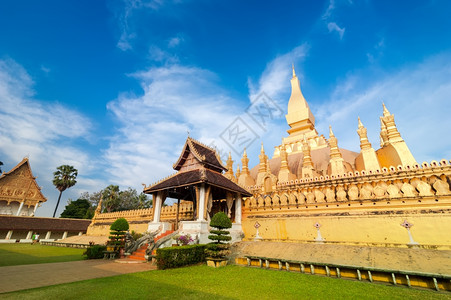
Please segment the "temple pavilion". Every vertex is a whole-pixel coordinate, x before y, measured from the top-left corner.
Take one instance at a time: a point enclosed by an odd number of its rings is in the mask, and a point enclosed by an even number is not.
[[[25,158],[11,170],[0,175],[0,215],[30,216],[34,216],[39,205],[47,200],[41,191],[41,187],[37,184],[36,179],[33,175],[28,158]]]
[[[149,231],[160,230],[164,231],[172,229],[173,224],[160,221],[161,208],[166,198],[172,198],[181,201],[193,201],[193,219],[189,221],[178,221],[178,211],[174,227],[179,229],[179,233],[194,235],[198,237],[201,243],[208,242],[208,226],[210,218],[217,212],[221,211],[226,213],[232,221],[233,225],[231,232],[232,238],[236,240],[242,236],[241,220],[242,198],[251,196],[251,193],[227,177],[222,173],[228,171],[227,167],[223,165],[217,152],[213,149],[188,136],[178,160],[174,164],[172,168],[178,172],[150,186],[144,187],[144,193],[153,195],[154,203],[153,220],[149,225]]]

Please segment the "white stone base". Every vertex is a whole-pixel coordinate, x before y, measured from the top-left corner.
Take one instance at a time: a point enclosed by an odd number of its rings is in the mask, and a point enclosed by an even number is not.
[[[198,238],[200,244],[204,244],[212,242],[212,240],[208,239],[210,227],[208,221],[180,221],[180,230],[179,234],[190,234],[194,238]],[[229,231],[232,238],[231,243],[241,241],[244,236],[244,232],[243,232],[241,224],[232,223],[232,227]]]
[[[17,241],[14,239],[0,239],[0,243],[14,243]]]
[[[200,244],[204,244],[212,241],[208,239],[209,231],[209,226],[207,221],[181,221],[179,224],[179,234],[183,235],[188,234],[190,234],[193,239],[198,238]]]
[[[55,239],[39,239],[39,242],[51,242],[55,241]]]
[[[150,222],[148,226],[148,231],[150,232],[154,232],[158,230],[160,230],[160,234],[172,229],[172,227],[171,223],[167,222]]]
[[[20,239],[19,243],[32,243],[32,239]]]
[[[244,232],[243,232],[241,224],[235,223],[234,224],[233,222],[232,227],[230,230],[230,234],[232,238],[231,243],[233,243],[241,241],[244,237]]]

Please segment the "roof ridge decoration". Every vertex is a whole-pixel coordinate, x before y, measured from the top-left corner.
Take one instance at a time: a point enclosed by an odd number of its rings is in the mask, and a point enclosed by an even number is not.
[[[224,169],[227,169],[225,165],[223,164],[222,160],[217,151],[218,150],[212,147],[208,146],[205,144],[191,137],[188,137],[191,141],[192,142],[196,143],[201,146],[211,151],[215,154],[216,158],[220,164]],[[205,155],[204,158],[205,160]]]
[[[196,158],[200,160],[198,161],[205,161],[206,158],[205,155],[201,155],[194,146],[192,141],[197,142],[189,137],[187,140],[188,145],[190,146],[190,150],[192,150]],[[202,144],[198,143],[199,145],[203,146]]]
[[[4,172],[0,175],[0,179],[1,178],[12,173],[18,169],[24,164],[27,163],[28,165],[31,176],[33,179],[37,179],[36,178],[33,174],[31,168],[29,164],[29,160],[28,157],[24,157],[21,162],[20,162],[14,167],[9,171],[8,172]]]

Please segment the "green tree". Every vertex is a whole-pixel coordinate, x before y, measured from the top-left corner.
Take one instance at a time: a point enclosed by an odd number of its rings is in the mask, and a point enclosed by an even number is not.
[[[217,212],[213,217],[210,222],[210,226],[216,228],[216,229],[210,231],[211,234],[207,237],[211,240],[216,241],[211,243],[207,244],[206,254],[213,259],[223,259],[230,254],[230,244],[226,243],[232,239],[228,230],[224,230],[232,227],[232,223],[231,221],[224,212]]]
[[[137,209],[141,209],[148,208],[152,207],[152,203],[153,203],[152,199],[149,198],[148,195],[144,194],[145,193],[140,193],[138,196],[138,205]]]
[[[103,193],[103,190],[99,190],[101,191],[91,193],[87,192],[83,192],[80,196],[79,199],[86,199],[90,204],[94,211],[96,209],[101,198]]]
[[[115,185],[109,185],[108,187],[104,189],[102,193],[103,197],[103,202],[107,212],[117,211],[119,209],[120,205],[120,199],[119,195],[120,193],[119,186]]]
[[[62,192],[76,184],[76,178],[78,174],[78,170],[73,167],[73,166],[66,165],[62,165],[58,167],[57,166],[57,171],[53,173],[54,177],[53,182],[54,185],[60,192],[56,206],[53,215],[54,218],[61,198]]]
[[[61,215],[61,218],[67,218],[86,219],[90,219],[92,218],[94,213],[90,202],[86,199],[78,199],[75,201],[69,200],[69,201]]]
[[[117,209],[118,210],[120,211],[125,210],[129,210],[147,208],[151,207],[151,200],[149,200],[146,194],[140,193],[138,196],[138,192],[134,189],[130,187],[127,190],[119,192],[119,199],[120,197],[119,205]]]
[[[3,163],[4,162],[0,161],[0,165],[1,166],[3,165]],[[2,174],[2,172],[1,167],[0,168],[0,174]]]

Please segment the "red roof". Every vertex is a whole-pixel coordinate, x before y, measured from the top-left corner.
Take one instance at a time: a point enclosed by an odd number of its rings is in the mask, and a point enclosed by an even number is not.
[[[32,217],[14,216],[10,216],[0,215],[0,230],[31,230],[48,231],[52,231],[85,232],[92,220],[84,219],[51,218]]]

